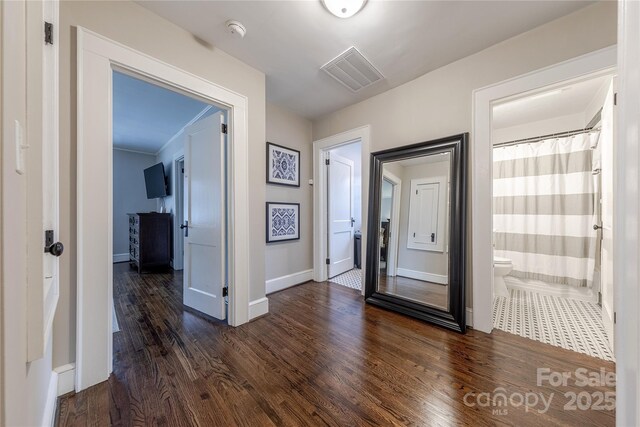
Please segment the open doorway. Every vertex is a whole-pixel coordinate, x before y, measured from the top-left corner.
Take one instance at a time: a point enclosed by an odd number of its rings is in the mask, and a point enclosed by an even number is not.
[[[159,313],[170,312],[176,303],[208,318],[223,320],[227,319],[226,288],[228,269],[227,261],[226,138],[226,111],[214,105],[123,72],[113,71],[113,278],[112,321],[114,334],[124,329],[128,337],[138,336],[142,341],[149,332],[147,322],[140,323],[146,316],[144,306],[154,306]],[[114,335],[115,372],[119,372],[118,355],[127,345],[127,338]]]
[[[494,328],[607,360],[613,360],[613,333],[612,232],[614,153],[614,75],[599,75],[571,81],[494,102],[492,118],[493,166]]]
[[[327,249],[327,276],[330,281],[353,289],[362,290],[362,278],[362,186],[361,182],[362,170],[362,144],[359,140],[329,150],[325,153],[326,157],[327,199]]]

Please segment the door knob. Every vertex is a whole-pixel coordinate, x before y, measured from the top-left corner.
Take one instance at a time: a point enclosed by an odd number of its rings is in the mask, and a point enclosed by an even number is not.
[[[62,254],[64,250],[64,245],[60,242],[54,242],[54,234],[53,230],[45,230],[45,241],[44,252],[49,253],[57,257],[58,257]]]
[[[181,224],[180,227],[180,229],[184,229],[185,231],[184,237],[188,237],[188,230],[189,228],[188,221],[185,221],[185,224]]]
[[[45,247],[45,253],[49,253],[54,256],[58,257],[63,254],[64,249],[64,245],[60,242],[56,242],[47,247]]]
[[[602,229],[602,226],[595,224],[593,226],[594,231],[595,230]]]

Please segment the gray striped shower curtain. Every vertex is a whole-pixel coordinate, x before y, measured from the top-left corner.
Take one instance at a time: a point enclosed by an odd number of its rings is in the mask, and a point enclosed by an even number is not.
[[[493,215],[495,255],[511,259],[514,267],[511,275],[521,278],[579,287],[592,287],[596,263],[597,233],[592,226],[597,223],[596,188],[593,170],[593,152],[598,142],[599,132],[590,132],[567,137],[494,148]]]

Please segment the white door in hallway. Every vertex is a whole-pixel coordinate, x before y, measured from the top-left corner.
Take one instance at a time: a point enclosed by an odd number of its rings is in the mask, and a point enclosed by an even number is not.
[[[27,360],[32,361],[44,356],[47,343],[50,339],[59,295],[59,257],[64,249],[59,241],[59,184],[58,161],[58,43],[50,43],[58,40],[58,2],[48,1],[26,2],[27,41],[26,45],[27,59],[26,64],[27,122],[20,132],[22,140],[15,143],[22,145],[19,149],[25,160],[16,160],[16,172],[26,177],[27,187],[27,197],[28,251],[27,297],[28,305]]]
[[[599,141],[601,156],[601,241],[601,285],[602,307],[602,318],[612,350],[614,346],[614,316],[615,312],[613,290],[613,242],[614,186],[613,178],[615,169],[614,160],[614,141],[616,141],[615,123],[614,87],[612,82],[602,112],[602,135]]]
[[[225,319],[226,315],[223,289],[226,285],[226,235],[225,142],[226,136],[221,129],[224,119],[223,113],[219,112],[190,125],[185,131],[184,184],[184,245],[183,300],[185,305],[217,319]]]
[[[328,269],[328,277],[331,278],[350,270],[354,268],[354,220],[353,216],[354,204],[354,195],[353,191],[354,181],[354,164],[351,160],[328,152],[328,239],[328,256],[329,260]]]

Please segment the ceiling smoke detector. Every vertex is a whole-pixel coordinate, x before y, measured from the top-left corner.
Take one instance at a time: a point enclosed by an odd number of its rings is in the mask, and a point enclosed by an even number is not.
[[[238,21],[234,20],[228,20],[226,23],[227,28],[227,32],[233,35],[234,37],[242,39],[245,36],[246,32],[246,28],[243,24]]]

